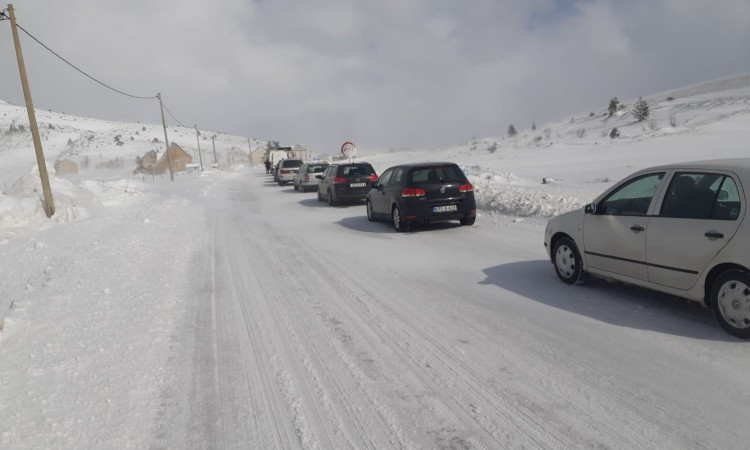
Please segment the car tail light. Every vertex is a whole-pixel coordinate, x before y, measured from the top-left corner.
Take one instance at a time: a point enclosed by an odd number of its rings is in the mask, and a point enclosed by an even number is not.
[[[402,190],[401,195],[403,198],[414,197],[423,197],[427,194],[426,193],[423,189],[417,188],[406,188]]]
[[[305,182],[309,182],[310,180],[310,179],[308,174],[305,174],[303,178]]]
[[[281,169],[280,173],[281,172],[283,174],[287,174],[292,172],[291,170],[287,169]]]
[[[461,185],[459,188],[459,192],[464,193],[473,191],[473,185],[470,183],[466,183],[468,184]]]
[[[378,175],[372,174],[374,175],[370,175],[369,179],[370,183],[374,183],[374,182],[378,181],[379,178]]]
[[[333,179],[333,183],[336,184],[345,183],[348,181],[344,178],[340,177],[336,177]]]

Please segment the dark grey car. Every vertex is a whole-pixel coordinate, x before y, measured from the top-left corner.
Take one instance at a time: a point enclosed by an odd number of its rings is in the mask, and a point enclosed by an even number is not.
[[[338,203],[347,201],[351,202],[364,200],[367,195],[373,182],[377,181],[378,177],[374,169],[368,162],[355,163],[333,164],[326,169],[323,175],[319,175],[320,179],[318,186],[318,201],[326,201],[332,206]]]
[[[373,186],[366,198],[368,220],[391,220],[396,231],[406,231],[412,223],[422,223],[457,220],[463,225],[473,225],[476,218],[476,204],[472,185],[463,172],[455,163],[445,162],[399,165],[387,169]]]

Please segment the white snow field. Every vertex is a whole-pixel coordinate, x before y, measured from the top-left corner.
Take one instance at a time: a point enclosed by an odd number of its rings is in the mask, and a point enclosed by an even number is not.
[[[0,449],[57,448],[181,448],[332,449],[511,448],[744,449],[750,441],[750,344],[726,334],[702,305],[633,287],[594,279],[581,286],[566,286],[558,280],[543,248],[543,231],[549,216],[580,207],[621,178],[644,167],[668,162],[746,156],[750,139],[750,77],[743,76],[648,97],[653,118],[636,124],[628,109],[608,119],[603,108],[529,130],[517,125],[519,136],[479,139],[453,148],[395,153],[360,147],[360,159],[370,161],[380,173],[395,162],[448,159],[467,167],[480,207],[477,225],[435,224],[396,234],[388,223],[369,223],[362,204],[330,208],[311,194],[276,185],[263,169],[237,165],[174,178],[131,176],[135,157],[163,144],[150,142],[162,132],[158,125],[108,122],[39,111],[48,165],[61,158],[92,162],[75,175],[51,175],[57,211],[51,220],[44,216],[30,133],[8,131],[11,124],[27,124],[24,108],[0,102],[0,258]],[[194,129],[169,128],[176,141],[189,151],[196,150]],[[216,133],[219,149],[247,148],[247,138]],[[120,157],[121,168],[94,167]],[[619,127],[621,138],[609,139],[611,128]]]

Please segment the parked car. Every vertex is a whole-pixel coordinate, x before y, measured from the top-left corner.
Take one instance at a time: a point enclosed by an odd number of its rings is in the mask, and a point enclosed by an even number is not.
[[[293,181],[295,190],[303,191],[316,190],[319,180],[316,176],[324,173],[329,164],[326,162],[318,162],[314,163],[306,163],[300,168],[298,173],[294,177]]]
[[[274,182],[278,182],[278,178],[279,168],[282,160],[278,160],[272,169],[273,180]]]
[[[367,216],[370,221],[381,220],[390,220],[397,232],[406,231],[412,223],[421,223],[457,220],[463,225],[474,225],[476,217],[476,204],[472,185],[457,164],[448,162],[426,163],[401,165],[392,167],[383,172],[378,181],[374,183],[366,198]]]
[[[279,185],[282,186],[288,183],[293,181],[295,176],[299,171],[301,166],[304,164],[302,160],[296,159],[286,159],[280,161],[278,168],[278,173],[276,177]]]
[[[359,201],[364,200],[370,189],[372,182],[377,181],[378,177],[373,167],[368,162],[354,163],[331,164],[322,175],[316,175],[319,179],[318,188],[318,201],[326,201],[332,206],[344,201]]]
[[[747,217],[746,207],[750,192],[750,159],[734,159],[679,164],[655,167],[637,172],[611,187],[583,209],[560,215],[550,220],[545,231],[544,243],[559,278],[565,283],[574,284],[583,280],[586,274],[609,278],[698,301],[711,308],[716,319],[725,330],[735,336],[746,339],[750,338],[750,221]]]

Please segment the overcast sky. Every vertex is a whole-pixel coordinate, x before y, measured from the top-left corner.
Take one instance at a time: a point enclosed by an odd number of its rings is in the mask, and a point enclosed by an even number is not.
[[[261,139],[279,140],[282,145],[306,144],[315,152],[336,153],[343,141],[352,140],[362,149],[445,147],[464,143],[473,137],[503,136],[511,122],[519,130],[572,115],[604,110],[613,95],[626,100],[717,78],[750,72],[750,0],[219,0],[199,2],[191,0],[67,0],[19,0],[14,3],[18,24],[80,68],[122,91],[145,97],[161,92],[168,107],[181,123]],[[106,119],[159,123],[160,117],[157,100],[135,100],[110,92],[71,69],[22,33],[21,37],[35,108]],[[8,20],[0,23],[0,100],[24,104]],[[168,125],[178,125],[168,116]]]

